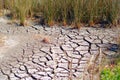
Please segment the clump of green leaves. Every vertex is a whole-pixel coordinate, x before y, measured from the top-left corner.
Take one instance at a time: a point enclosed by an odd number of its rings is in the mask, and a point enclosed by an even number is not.
[[[101,80],[120,80],[120,63],[117,64],[117,65],[111,68],[106,68],[102,70],[101,75]]]

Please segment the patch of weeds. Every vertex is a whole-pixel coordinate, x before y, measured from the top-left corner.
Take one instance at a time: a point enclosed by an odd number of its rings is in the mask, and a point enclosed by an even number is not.
[[[104,68],[101,73],[101,80],[120,80],[120,61],[117,65]]]

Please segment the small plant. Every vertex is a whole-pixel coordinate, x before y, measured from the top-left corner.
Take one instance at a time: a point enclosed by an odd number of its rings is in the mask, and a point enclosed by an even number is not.
[[[101,80],[120,80],[120,63],[119,63],[113,67],[110,67],[104,68],[102,72],[101,73]]]

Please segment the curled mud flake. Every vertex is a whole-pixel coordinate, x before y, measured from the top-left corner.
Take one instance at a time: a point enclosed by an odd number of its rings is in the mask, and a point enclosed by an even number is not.
[[[41,41],[45,43],[50,43],[50,39],[46,37]]]

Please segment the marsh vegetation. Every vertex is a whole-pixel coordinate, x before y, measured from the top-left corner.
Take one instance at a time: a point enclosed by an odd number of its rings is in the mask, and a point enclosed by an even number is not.
[[[2,10],[8,10],[10,11],[10,15],[12,19],[19,19],[21,25],[25,25],[27,19],[35,18],[35,16],[41,16],[44,20],[44,24],[47,24],[51,26],[55,24],[60,24],[58,23],[65,25],[63,26],[70,25],[71,25],[78,28],[82,27],[82,24],[89,24],[89,26],[94,26],[96,24],[103,22],[107,22],[109,24],[117,25],[117,21],[119,17],[119,14],[120,0],[0,0],[0,12],[2,12]]]

